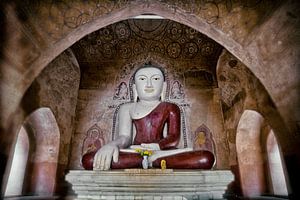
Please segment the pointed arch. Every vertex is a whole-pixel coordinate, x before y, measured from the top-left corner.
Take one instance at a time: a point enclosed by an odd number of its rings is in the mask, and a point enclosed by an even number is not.
[[[268,162],[269,172],[271,185],[270,183],[271,190],[274,195],[279,195],[286,196],[288,195],[288,191],[286,178],[285,173],[286,173],[284,163],[282,160],[280,148],[277,142],[277,140],[273,131],[271,129],[267,137],[266,146]]]
[[[56,175],[60,137],[60,132],[55,117],[50,108],[43,107],[37,109],[28,116],[24,122],[18,134],[18,135],[13,155],[12,163],[9,171],[8,182],[5,188],[5,192],[4,196],[19,196],[31,194],[31,195],[44,196],[52,195],[54,193],[56,184]]]
[[[22,126],[18,134],[17,141],[15,146],[13,158],[10,173],[8,178],[8,182],[6,187],[5,196],[17,196],[22,195],[23,186],[25,175],[26,166],[28,161],[29,149],[29,140],[27,132],[24,127],[25,126]]]
[[[261,144],[261,130],[262,124],[264,120],[262,116],[258,112],[251,110],[245,110],[242,115],[238,124],[237,130],[236,141],[237,154],[241,183],[242,191],[244,196],[248,197],[259,196],[265,192],[266,188],[266,182],[264,174],[264,167]]]
[[[30,161],[27,166],[26,175],[27,180],[24,186],[25,194],[29,194],[41,196],[50,195],[54,194],[56,183],[56,174],[58,159],[60,139],[60,133],[59,128],[54,115],[50,108],[43,107],[36,110],[28,116],[24,124],[29,135],[31,145],[30,150],[29,159]]]

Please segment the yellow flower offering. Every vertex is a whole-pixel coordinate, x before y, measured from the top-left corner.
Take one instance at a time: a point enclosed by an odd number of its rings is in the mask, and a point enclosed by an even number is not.
[[[136,149],[134,150],[138,153],[141,153],[141,149]]]
[[[161,160],[161,169],[164,170],[167,168],[166,164],[166,160]]]
[[[141,156],[150,156],[154,153],[150,150],[146,150],[136,149],[135,150],[138,154],[139,152]]]

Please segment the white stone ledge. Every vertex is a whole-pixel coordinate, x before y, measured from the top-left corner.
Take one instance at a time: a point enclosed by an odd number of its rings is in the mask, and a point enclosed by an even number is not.
[[[145,170],[135,169],[133,170],[122,170],[100,171],[72,170],[67,174],[66,179],[68,182],[72,184],[72,188],[77,195],[77,199],[148,199],[162,199],[160,200],[171,199],[222,199],[228,185],[234,178],[232,174],[229,170],[163,170],[155,169]]]

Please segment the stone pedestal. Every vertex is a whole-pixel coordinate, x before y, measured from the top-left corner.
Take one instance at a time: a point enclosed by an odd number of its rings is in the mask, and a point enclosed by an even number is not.
[[[132,169],[130,170],[93,171],[81,170],[72,170],[67,174],[66,179],[68,182],[72,184],[72,188],[77,196],[75,199],[95,200],[106,199],[128,199],[137,200],[135,199],[167,200],[202,199],[200,200],[211,199],[223,199],[223,195],[228,185],[234,178],[232,174],[229,170],[172,170],[168,169],[164,170],[156,169],[149,169],[145,170],[141,169]]]

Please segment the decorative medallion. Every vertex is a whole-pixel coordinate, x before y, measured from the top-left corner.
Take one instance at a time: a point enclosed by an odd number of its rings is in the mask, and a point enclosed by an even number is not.
[[[167,48],[168,55],[172,58],[176,58],[180,56],[181,52],[181,47],[179,43],[175,42],[170,44],[169,44]]]
[[[163,44],[159,42],[153,42],[150,46],[150,51],[155,53],[162,54],[162,56],[165,52],[165,48]]]
[[[115,56],[115,52],[116,53],[114,48],[112,44],[108,43],[104,43],[106,44],[103,44],[101,49],[102,49],[103,56],[106,58],[113,58]]]
[[[130,32],[131,32],[128,26],[124,23],[117,23],[115,29],[116,34],[118,39],[123,40],[127,40],[130,36]]]
[[[167,32],[167,36],[171,39],[175,40],[179,39],[182,35],[183,31],[181,25],[181,24],[175,22],[171,22],[169,26],[168,27]]]
[[[136,41],[133,45],[133,53],[134,55],[138,55],[142,53],[144,51],[145,47],[143,46],[145,46],[142,42],[138,41]]]
[[[209,56],[213,54],[214,52],[214,44],[210,42],[207,42],[203,44],[201,48],[201,54],[204,56]]]
[[[110,28],[102,28],[104,29],[100,29],[99,34],[101,38],[101,39],[107,42],[112,40],[114,35],[113,30]]]
[[[193,39],[197,37],[197,33],[199,33],[194,29],[189,27],[185,29],[185,34],[184,34],[186,38],[191,39]]]
[[[186,43],[184,47],[184,52],[185,56],[190,57],[188,58],[192,58],[195,57],[198,52],[198,47],[196,43],[192,42],[188,43]]]
[[[118,54],[119,54],[121,58],[126,59],[130,57],[131,57],[132,53],[132,50],[129,44],[127,43],[121,43],[120,45],[119,43],[118,50]]]

